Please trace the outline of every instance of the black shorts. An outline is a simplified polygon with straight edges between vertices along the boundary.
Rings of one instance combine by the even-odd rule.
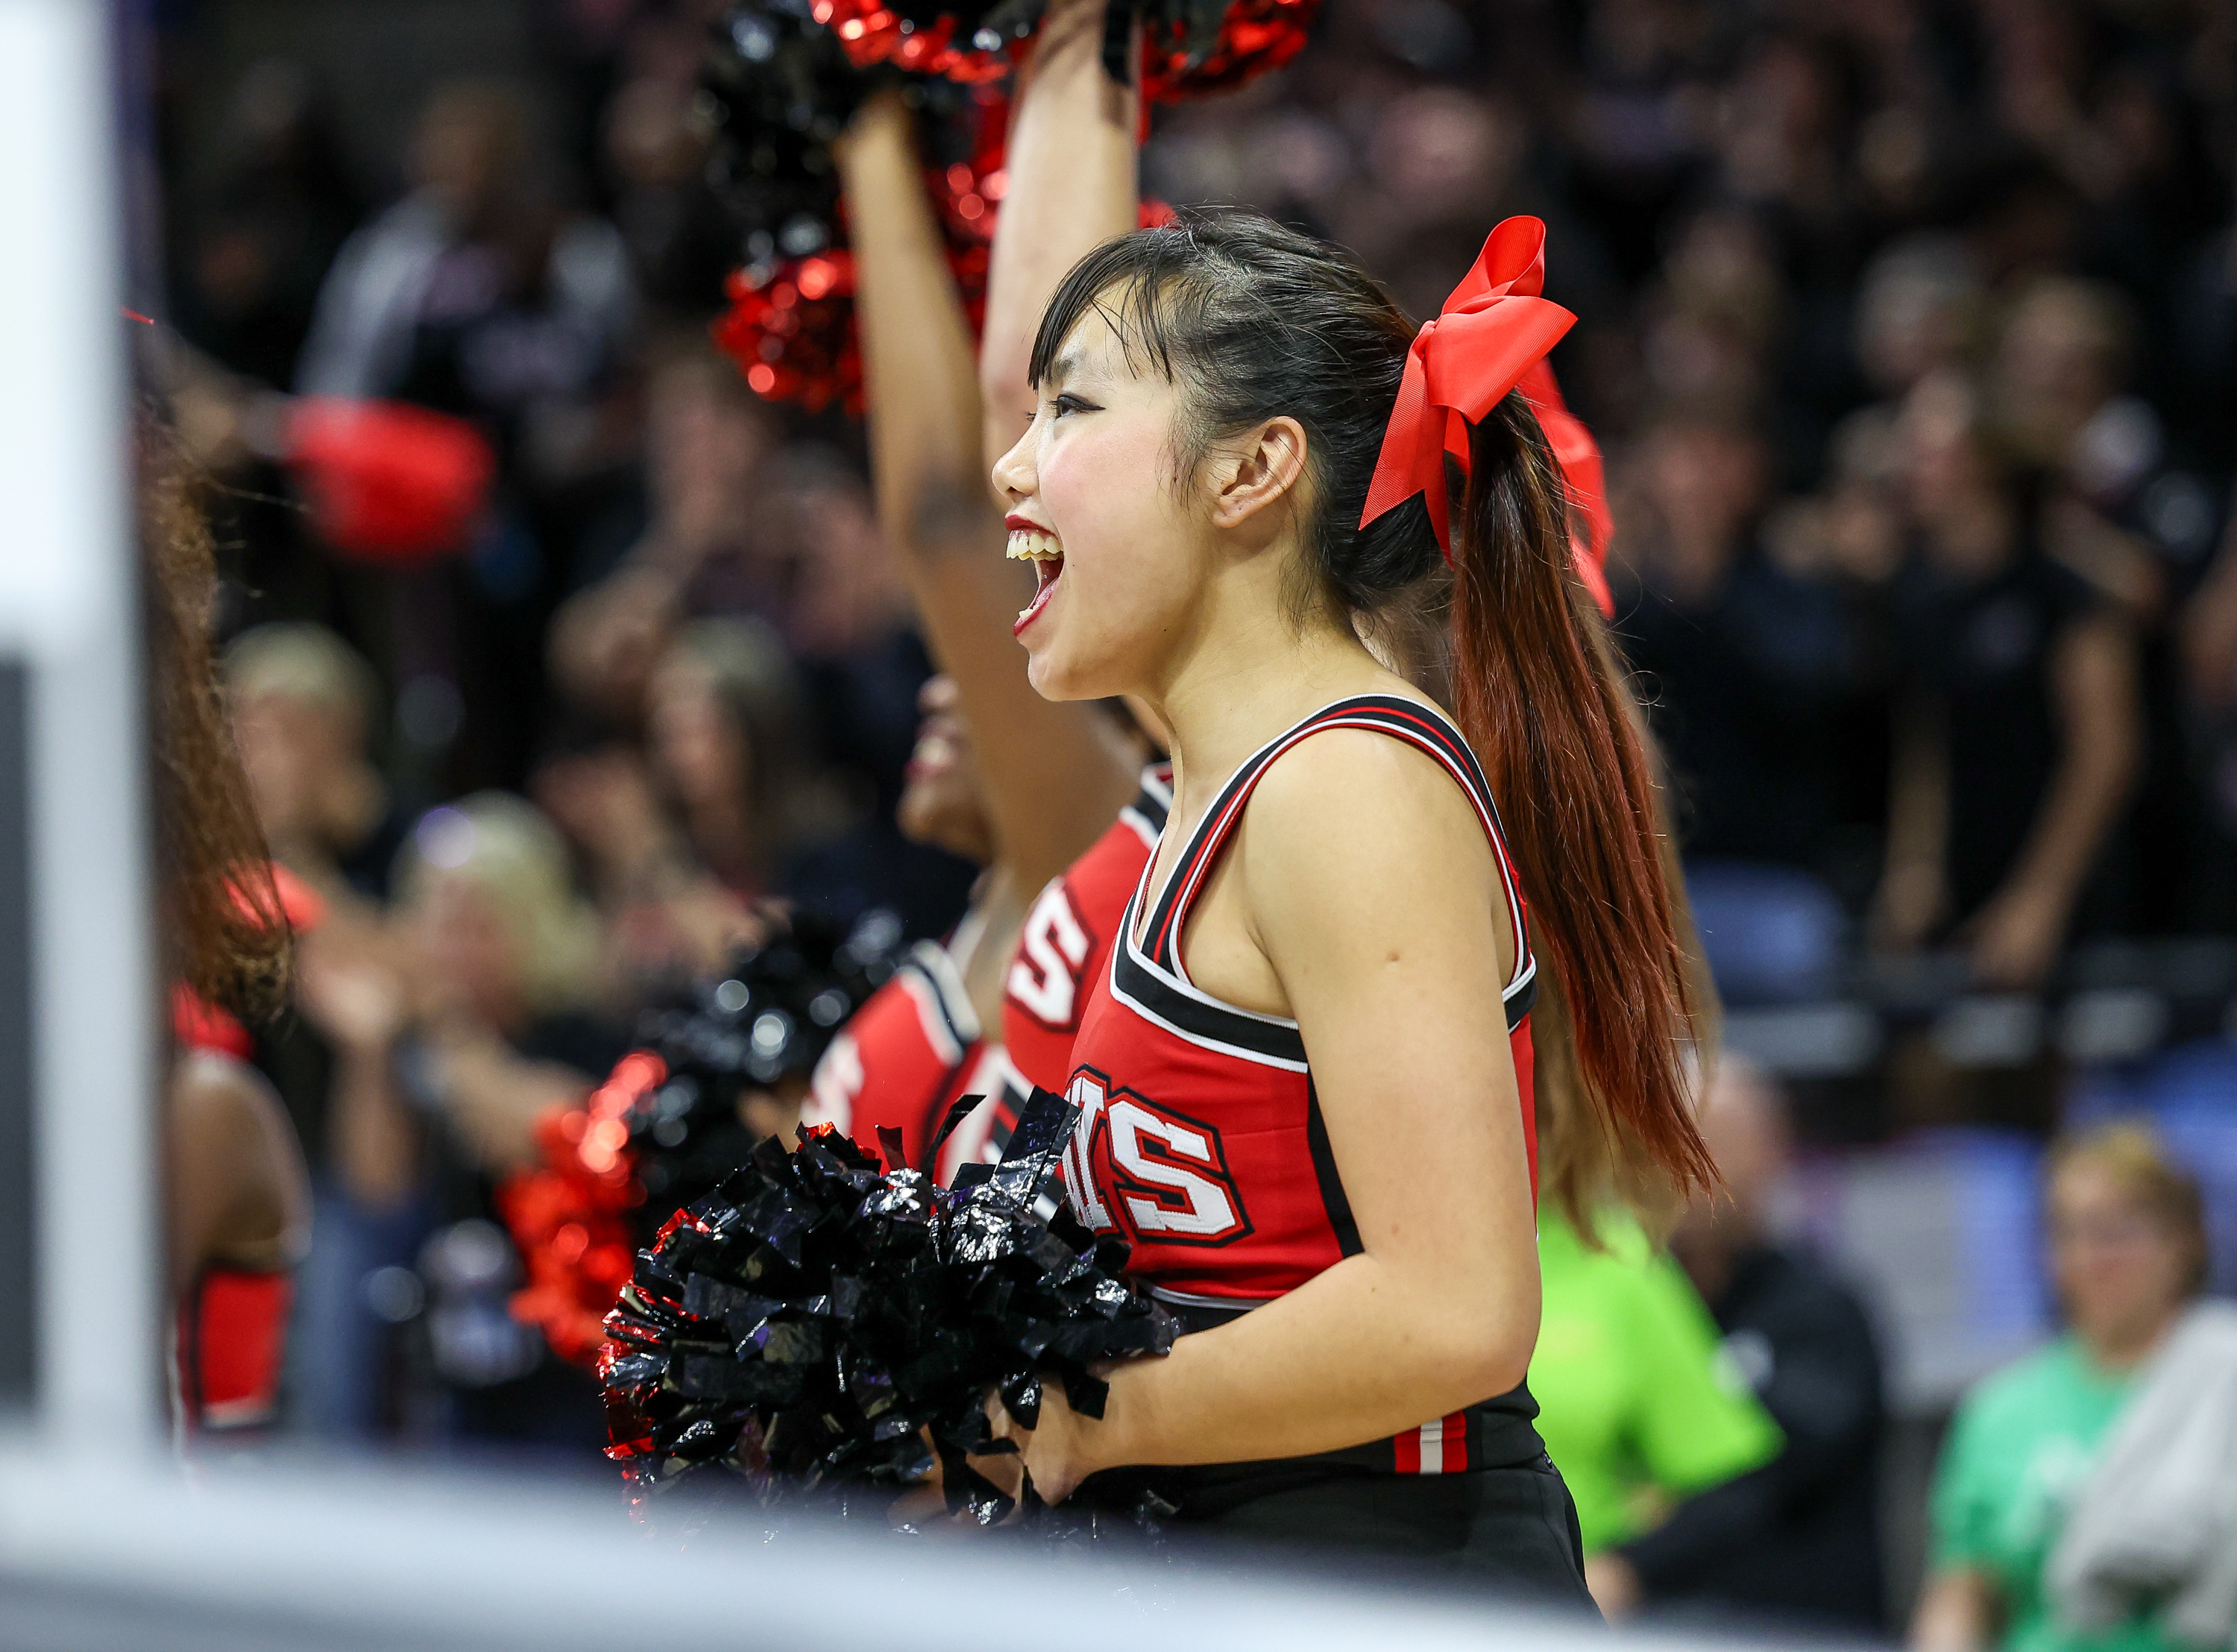
[[[1535,1604],[1598,1613],[1584,1584],[1581,1542],[1574,1505],[1557,1468],[1542,1452],[1531,1461],[1439,1476],[1347,1471],[1306,1462],[1203,1470],[1130,1471],[1097,1476],[1081,1488],[1082,1497],[1106,1509],[1131,1505],[1147,1490],[1171,1506],[1167,1529],[1314,1556],[1316,1568],[1328,1562],[1369,1576],[1383,1573],[1377,1563],[1394,1561],[1460,1586]]]

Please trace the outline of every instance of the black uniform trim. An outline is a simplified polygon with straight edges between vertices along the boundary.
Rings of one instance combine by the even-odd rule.
[[[1116,997],[1184,1038],[1244,1057],[1303,1070],[1306,1058],[1301,1033],[1294,1023],[1252,1016],[1184,991],[1143,962],[1128,933],[1112,952],[1112,989]]]
[[[1338,1241],[1342,1256],[1348,1257],[1360,1254],[1363,1248],[1332,1151],[1314,1083],[1307,1074],[1308,1108],[1307,1135],[1309,1149],[1329,1221]]]

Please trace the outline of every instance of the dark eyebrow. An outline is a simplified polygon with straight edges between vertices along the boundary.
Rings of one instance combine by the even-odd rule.
[[[1064,381],[1080,369],[1083,359],[1082,352],[1075,347],[1066,351],[1056,358],[1042,378],[1041,384],[1046,385]]]

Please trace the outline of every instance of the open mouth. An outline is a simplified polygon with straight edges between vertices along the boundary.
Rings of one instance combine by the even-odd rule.
[[[1063,569],[1064,559],[1060,541],[1053,533],[1024,517],[1010,517],[1006,523],[1009,529],[1007,556],[1033,563],[1039,585],[1032,602],[1020,613],[1013,626],[1013,635],[1021,634],[1047,604],[1055,591]]]

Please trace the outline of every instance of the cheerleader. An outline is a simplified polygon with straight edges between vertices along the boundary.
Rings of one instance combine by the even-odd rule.
[[[914,1161],[954,1102],[970,1094],[989,1097],[950,1141],[936,1169],[950,1179],[962,1162],[997,1155],[1025,1089],[1009,1042],[1033,1079],[1060,1087],[1098,938],[1106,938],[1163,821],[1165,793],[1157,770],[1145,771],[1142,735],[1122,710],[1046,701],[1026,683],[1013,640],[1014,615],[1032,585],[996,554],[1005,530],[987,490],[978,373],[967,326],[925,189],[908,115],[894,93],[872,98],[835,148],[848,209],[869,411],[870,446],[882,528],[907,581],[945,679],[914,767],[950,765],[969,778],[989,857],[967,915],[943,944],[918,946],[888,986],[865,1005],[818,1067],[803,1122],[835,1122],[874,1152],[881,1125],[900,1129]],[[999,270],[988,330],[1017,336],[1020,359],[1059,266],[1037,286]],[[1065,243],[1066,262],[1101,237],[1092,225]]]
[[[1048,1397],[1033,1432],[992,1408],[1042,1496],[1158,1494],[1191,1518],[1257,1536],[1353,1543],[1455,1562],[1478,1577],[1585,1603],[1573,1510],[1534,1432],[1524,1377],[1537,1331],[1530,1008],[1541,969],[1564,991],[1576,1067],[1602,1128],[1673,1184],[1712,1175],[1686,1108],[1683,1063],[1692,1033],[1685,964],[1656,840],[1653,787],[1598,610],[1572,565],[1570,500],[1528,387],[1572,317],[1541,299],[1543,226],[1505,222],[1439,319],[1415,333],[1382,289],[1334,249],[1256,217],[1193,217],[1105,244],[1072,269],[1050,302],[1031,359],[1033,425],[995,467],[1016,553],[1033,559],[1039,585],[1019,626],[1034,687],[1053,699],[1138,694],[1171,734],[1175,805],[1082,1016],[1068,1091],[1081,1110],[1064,1172],[1076,1214],[1132,1245],[1132,1271],[1192,1325],[1171,1357],[1118,1369],[1100,1421]],[[1376,661],[1356,621],[1429,576],[1451,561],[1453,715]]]

